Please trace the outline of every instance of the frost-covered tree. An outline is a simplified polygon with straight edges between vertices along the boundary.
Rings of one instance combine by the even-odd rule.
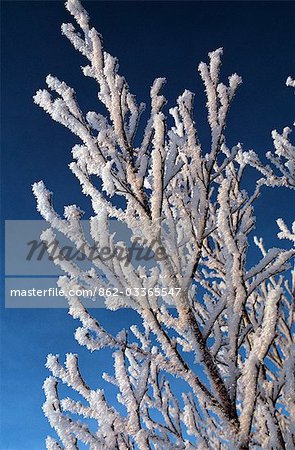
[[[46,90],[39,90],[34,97],[35,102],[82,141],[73,147],[73,159],[70,168],[80,182],[83,193],[91,199],[93,211],[90,221],[91,243],[84,233],[80,222],[83,212],[75,205],[66,206],[62,218],[53,208],[50,193],[41,181],[33,185],[40,213],[51,227],[41,235],[49,248],[57,233],[62,233],[92,262],[91,270],[85,270],[76,262],[56,258],[56,262],[66,274],[57,281],[68,299],[70,315],[82,322],[75,335],[77,342],[93,352],[105,348],[113,349],[114,373],[102,375],[118,392],[119,407],[109,403],[107,392],[89,388],[79,370],[77,356],[69,353],[63,365],[55,355],[49,355],[46,366],[52,374],[44,383],[46,399],[43,410],[59,439],[47,437],[46,449],[78,449],[80,441],[93,449],[214,449],[295,449],[295,374],[294,304],[295,272],[290,269],[295,249],[265,248],[262,239],[255,238],[254,242],[262,256],[251,268],[248,257],[249,237],[255,223],[253,208],[263,186],[295,188],[295,148],[289,140],[290,128],[285,128],[282,133],[273,130],[274,153],[267,153],[270,164],[264,165],[253,151],[245,151],[240,143],[231,148],[226,145],[225,127],[230,105],[242,79],[236,74],[229,76],[227,86],[219,81],[222,49],[209,53],[209,62],[199,64],[199,71],[205,87],[211,139],[210,148],[201,147],[193,115],[194,94],[186,90],[166,117],[165,99],[160,91],[166,79],[155,79],[150,91],[151,106],[142,138],[136,133],[146,105],[138,105],[125,80],[118,72],[118,61],[103,49],[101,37],[94,28],[90,28],[88,15],[77,0],[68,0],[66,6],[83,32],[77,32],[72,24],[62,24],[62,32],[88,61],[82,72],[97,82],[99,89],[98,98],[108,111],[106,115],[91,111],[83,115],[72,88],[50,75],[46,79],[48,88],[56,94],[56,99]],[[142,326],[135,326],[114,336],[107,332],[84,306],[81,299],[72,294],[81,288],[102,289],[108,309],[133,308],[142,319]],[[110,217],[125,224],[131,232],[133,241],[141,238],[142,246],[152,246],[156,255],[159,249],[162,257],[154,258],[151,268],[115,257],[111,259],[90,258],[94,243],[97,250],[107,247],[114,252],[121,243],[108,227]],[[251,195],[242,189],[244,172],[248,166],[256,168],[258,176]],[[279,218],[279,238],[295,242],[295,223],[291,229]],[[59,397],[59,383],[66,384],[80,395],[81,401]],[[95,419],[98,428],[93,432],[86,419]],[[84,422],[76,420],[76,414],[85,418]],[[287,85],[294,86],[294,81],[288,77]],[[181,379],[182,395],[177,386]]]

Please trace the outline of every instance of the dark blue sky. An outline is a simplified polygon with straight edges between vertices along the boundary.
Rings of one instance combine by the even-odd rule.
[[[207,58],[207,53],[221,46],[224,48],[223,77],[235,72],[243,77],[244,83],[238,93],[231,111],[227,132],[228,145],[233,145],[238,141],[243,142],[246,148],[254,148],[261,156],[272,147],[270,133],[273,128],[280,130],[293,122],[294,97],[290,88],[285,87],[286,77],[294,72],[294,40],[295,10],[293,2],[124,2],[107,2],[93,1],[84,3],[90,14],[92,22],[103,35],[106,49],[120,59],[120,73],[125,75],[139,101],[146,101],[152,80],[158,76],[168,77],[164,93],[169,101],[169,107],[173,106],[177,95],[187,88],[196,93],[196,122],[200,124],[200,134],[205,144],[208,140],[203,89],[197,70],[198,63]],[[83,78],[79,66],[86,62],[60,33],[60,23],[72,20],[60,1],[2,1],[2,146],[2,217],[6,219],[39,219],[31,192],[31,184],[41,178],[55,194],[55,205],[60,212],[64,204],[77,203],[89,214],[89,203],[80,193],[79,184],[66,166],[71,160],[71,146],[78,141],[66,129],[52,121],[43,111],[33,104],[32,97],[36,90],[45,86],[44,79],[48,73],[54,74],[76,89],[83,110],[100,109],[93,80]],[[66,315],[66,311],[30,310],[2,310],[2,349],[4,361],[1,375],[3,397],[6,404],[5,419],[2,411],[2,425],[1,449],[20,450],[44,448],[43,439],[49,428],[40,408],[43,401],[41,385],[48,372],[43,366],[47,352],[57,352],[63,356],[66,351],[78,351],[73,339],[74,321]],[[266,190],[264,199],[259,200],[257,214],[257,234],[266,236],[268,245],[277,244],[271,237],[276,230],[275,217],[292,218],[292,197],[288,191],[282,190]],[[122,312],[115,315],[117,326],[125,322],[128,315]],[[99,311],[106,326],[112,316],[108,313]],[[89,370],[90,358],[82,348],[86,366]]]

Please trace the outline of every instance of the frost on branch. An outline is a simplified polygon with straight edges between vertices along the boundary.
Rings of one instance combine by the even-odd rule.
[[[256,168],[263,176],[260,181],[261,184],[265,184],[268,186],[283,186],[294,189],[295,187],[295,148],[290,139],[290,135],[292,131],[291,127],[286,127],[280,132],[273,130],[272,132],[272,136],[275,152],[267,152],[266,156],[271,163],[274,169],[269,166],[263,166],[254,152],[248,152],[247,157],[249,164]],[[289,76],[286,81],[286,85],[295,88],[295,81]]]
[[[63,217],[54,210],[51,194],[42,181],[33,185],[38,210],[50,226],[40,237],[50,247],[60,232],[91,261],[91,268],[87,270],[76,261],[55,259],[65,274],[58,282],[69,302],[69,314],[82,323],[75,333],[76,340],[92,352],[111,348],[114,360],[113,372],[102,377],[116,389],[119,406],[110,404],[107,391],[90,388],[79,371],[77,355],[67,354],[64,365],[57,356],[49,355],[46,366],[52,375],[44,383],[46,399],[43,410],[57,436],[46,440],[47,449],[77,449],[82,442],[91,449],[184,449],[290,449],[295,447],[294,307],[295,271],[289,270],[295,249],[265,248],[262,239],[254,238],[262,257],[250,267],[248,248],[252,240],[250,234],[255,225],[254,206],[262,185],[294,187],[294,147],[289,140],[290,128],[272,132],[275,152],[266,154],[273,166],[264,166],[254,151],[245,151],[239,142],[232,149],[227,146],[225,131],[231,103],[241,82],[239,75],[231,75],[226,85],[220,81],[222,48],[209,53],[209,62],[199,64],[199,70],[207,97],[208,122],[211,130],[211,144],[209,149],[202,148],[193,116],[194,94],[186,89],[169,111],[174,125],[168,126],[165,98],[161,92],[166,79],[157,78],[150,89],[150,108],[143,135],[137,136],[138,125],[146,106],[137,102],[126,81],[118,72],[118,61],[104,50],[101,37],[90,25],[87,13],[77,0],[70,0],[65,4],[80,28],[80,32],[71,24],[64,24],[61,31],[88,61],[82,72],[97,82],[99,99],[107,111],[106,117],[96,111],[82,112],[73,89],[50,74],[46,79],[48,90],[39,90],[33,98],[53,119],[67,128],[80,139],[72,150],[73,160],[69,167],[81,184],[82,192],[91,199],[93,215],[90,219],[90,241],[84,233],[80,221],[83,214],[77,205],[65,206]],[[139,315],[143,322],[113,336],[87,310],[79,297],[71,294],[82,288],[111,290],[105,301],[108,309],[133,308]],[[154,251],[161,249],[163,257],[154,260],[151,268],[115,257],[108,260],[91,257],[94,244],[98,250],[108,247],[114,254],[121,244],[108,225],[110,217],[124,224],[131,231],[131,243],[140,238],[147,249],[152,241]],[[248,165],[254,166],[261,175],[251,196],[240,187]],[[291,230],[280,218],[278,238],[294,242],[294,224]],[[75,398],[60,398],[61,383],[76,391]],[[114,291],[124,292],[131,287],[132,295],[112,295]],[[101,189],[96,188],[95,177],[101,180]],[[288,87],[295,83],[288,77]],[[163,295],[149,295],[157,290]]]

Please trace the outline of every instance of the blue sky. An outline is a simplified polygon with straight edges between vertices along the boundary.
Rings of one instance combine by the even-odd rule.
[[[103,35],[106,49],[120,59],[120,73],[125,75],[139,101],[146,101],[152,80],[158,76],[168,77],[164,93],[172,107],[176,98],[186,87],[196,93],[196,119],[204,144],[208,139],[203,89],[197,70],[198,61],[206,60],[208,52],[222,46],[224,50],[223,75],[227,76],[234,72],[242,76],[244,83],[240,89],[233,105],[227,130],[228,145],[233,145],[238,141],[243,142],[246,148],[254,148],[261,156],[272,147],[270,132],[274,127],[279,130],[293,122],[292,110],[294,99],[291,89],[285,86],[286,77],[294,72],[294,6],[292,2],[135,2],[107,2],[93,1],[84,3],[90,14],[92,22]],[[71,20],[60,1],[2,2],[2,178],[4,182],[2,190],[2,218],[7,219],[39,219],[31,191],[31,184],[41,178],[55,194],[53,203],[61,213],[64,204],[78,203],[86,212],[86,217],[91,213],[89,202],[81,195],[78,183],[67,167],[71,159],[70,149],[77,140],[66,130],[54,122],[40,109],[33,104],[32,97],[36,90],[43,87],[45,76],[50,73],[59,77],[75,88],[83,110],[96,109],[101,111],[96,95],[96,87],[93,81],[82,76],[79,66],[86,62],[60,33],[60,24]],[[66,310],[10,310],[1,308],[1,351],[2,355],[1,386],[2,403],[0,448],[12,450],[32,450],[44,448],[44,437],[51,430],[42,414],[43,393],[41,387],[47,373],[44,365],[47,353],[59,353],[62,357],[68,351],[79,352],[84,370],[94,384],[98,382],[97,373],[91,371],[91,363],[105,370],[112,364],[104,355],[90,355],[74,342],[73,333],[77,323],[67,315]],[[280,245],[273,237],[276,230],[275,217],[285,217],[290,223],[294,201],[289,192],[282,190],[265,190],[265,196],[257,204],[257,234],[265,237],[268,245]],[[98,309],[96,313],[107,328],[119,329],[137,318],[125,310],[114,314]],[[251,185],[252,173],[246,183]]]

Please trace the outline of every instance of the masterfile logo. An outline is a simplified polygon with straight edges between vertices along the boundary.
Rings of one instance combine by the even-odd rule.
[[[84,241],[78,248],[71,240],[55,230],[48,228],[48,223],[42,220],[7,220],[5,224],[5,267],[6,307],[65,307],[67,304],[56,284],[59,276],[64,275],[64,271],[61,267],[64,263],[73,264],[86,273],[94,266],[101,262],[106,264],[114,259],[125,267],[132,264],[133,268],[140,266],[151,269],[167,257],[165,250],[156,240],[149,242],[141,237],[131,237],[130,230],[122,223],[115,220],[109,220],[109,228],[114,238],[108,245],[98,246],[91,235],[89,220],[80,221],[83,231]],[[104,293],[81,295],[89,307],[103,307]],[[89,292],[86,286],[85,292]]]

